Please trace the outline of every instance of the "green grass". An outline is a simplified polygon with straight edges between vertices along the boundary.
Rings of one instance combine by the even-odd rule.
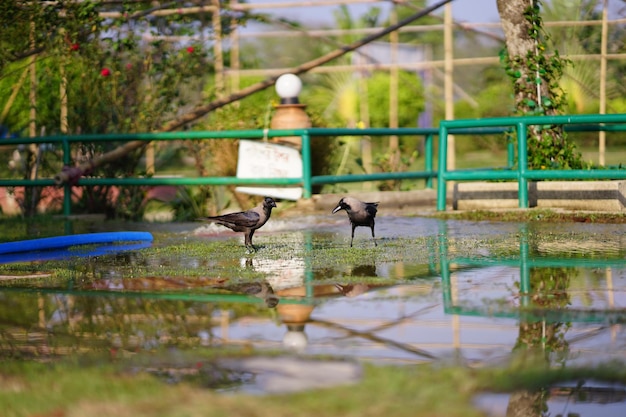
[[[585,368],[551,369],[531,365],[500,369],[445,365],[422,365],[402,367],[365,365],[362,380],[356,385],[339,386],[286,395],[253,396],[240,394],[225,396],[192,384],[167,384],[143,372],[129,371],[122,364],[83,368],[77,363],[50,364],[33,362],[0,363],[0,406],[5,417],[40,416],[113,416],[117,417],[144,416],[166,417],[185,416],[255,416],[259,417],[298,416],[332,417],[337,416],[425,416],[470,417],[483,415],[472,403],[473,396],[482,392],[513,392],[521,390],[537,390],[559,382],[593,379],[609,382],[626,383],[626,368],[621,364],[607,364],[593,369]]]

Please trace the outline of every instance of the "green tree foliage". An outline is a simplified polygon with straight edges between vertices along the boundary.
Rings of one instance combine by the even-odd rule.
[[[424,104],[422,84],[419,76],[415,73],[400,70],[398,82],[399,87],[398,94],[398,127],[412,127],[416,126],[418,116],[424,109]],[[389,74],[385,72],[375,71],[368,80],[368,101],[370,112],[370,125],[373,127],[389,127],[389,110],[390,104],[389,100],[390,78]]]
[[[61,95],[60,86],[64,79],[67,93],[68,132],[73,133],[109,133],[154,131],[203,99],[202,86],[213,73],[212,51],[202,39],[211,37],[210,13],[198,15],[181,13],[165,14],[151,13],[172,4],[162,6],[136,2],[103,4],[91,1],[23,2],[10,0],[0,5],[0,50],[0,87],[3,92],[18,89],[14,102],[8,102],[9,94],[0,97],[0,105],[10,110],[4,122],[11,131],[25,134],[29,123],[30,91],[36,91],[36,123],[39,128],[44,127],[47,135],[60,132]],[[85,209],[91,211],[105,210],[115,214],[125,213],[133,217],[141,214],[138,204],[142,201],[143,190],[135,187],[123,191],[114,203],[108,198],[109,190],[92,188],[83,202]],[[102,168],[105,175],[110,177],[143,174],[139,163],[143,153],[142,149]],[[83,147],[74,153],[75,162],[81,162],[116,147],[118,143],[100,143]],[[30,86],[29,77],[22,77],[33,56],[36,60],[36,85]],[[246,20],[246,14],[226,15],[222,16],[226,33],[232,18]],[[52,166],[57,173],[61,166]]]

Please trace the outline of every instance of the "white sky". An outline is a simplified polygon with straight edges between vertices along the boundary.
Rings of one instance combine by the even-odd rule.
[[[452,0],[453,14],[453,18],[458,21],[477,22],[497,22],[499,18],[496,6],[496,0]],[[261,9],[256,10],[260,12],[266,12],[302,21],[308,27],[313,27],[318,25],[328,25],[334,23],[333,11],[336,7],[323,5],[323,6]],[[351,12],[353,17],[357,17],[365,13],[369,8],[378,7],[386,11],[390,8],[390,1],[380,1],[375,3],[354,4],[347,6]],[[248,3],[253,4],[257,3],[266,4],[270,2],[273,4],[279,4],[281,0],[249,0]],[[427,4],[433,4],[438,2],[438,0],[429,0]],[[443,7],[440,11],[434,13],[443,14]],[[292,0],[282,0],[290,3],[295,2]],[[306,2],[311,4],[314,0],[310,0]]]
[[[452,0],[453,20],[460,22],[485,23],[492,23],[500,21],[495,0]],[[269,13],[303,22],[306,27],[329,26],[334,23],[333,10],[337,7],[327,6],[328,2],[320,0],[324,6],[282,8],[262,9],[257,9],[258,12]],[[358,17],[365,13],[369,8],[378,7],[386,11],[390,8],[390,1],[381,1],[373,3],[353,4],[348,7],[353,17]],[[608,0],[610,15],[619,15],[623,17],[626,13],[626,3],[622,0]],[[294,4],[294,0],[247,0],[251,4],[278,4],[282,1]],[[436,3],[440,0],[428,0],[429,6]],[[443,7],[434,14],[443,15]],[[316,0],[309,0],[305,3],[314,3]],[[598,0],[600,7],[603,0]]]

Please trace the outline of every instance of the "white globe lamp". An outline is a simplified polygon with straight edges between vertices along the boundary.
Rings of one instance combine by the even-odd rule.
[[[294,74],[287,73],[280,76],[277,80],[275,84],[275,88],[276,92],[281,99],[281,104],[298,104],[298,95],[300,94],[302,87],[302,82],[299,77]]]

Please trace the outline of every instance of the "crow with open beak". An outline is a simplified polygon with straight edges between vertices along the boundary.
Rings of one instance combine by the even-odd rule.
[[[365,226],[370,227],[372,234],[374,245],[377,246],[374,229],[375,222],[375,218],[377,211],[378,203],[366,203],[352,197],[343,197],[332,211],[332,215],[341,210],[345,210],[347,212],[352,228],[350,248],[352,247],[355,228],[358,226]]]
[[[216,223],[226,227],[236,232],[243,232],[245,239],[245,245],[249,252],[253,252],[257,250],[252,243],[252,239],[254,232],[265,224],[270,219],[272,208],[276,207],[275,201],[271,198],[265,197],[263,201],[258,205],[250,210],[217,216],[201,218],[200,220]]]

